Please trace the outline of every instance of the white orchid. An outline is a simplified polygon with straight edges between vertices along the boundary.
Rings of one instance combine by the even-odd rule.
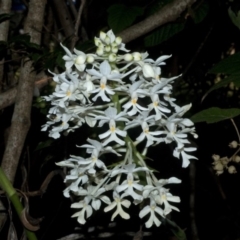
[[[106,212],[110,211],[114,208],[117,207],[116,211],[113,214],[111,218],[111,221],[113,221],[116,216],[119,215],[124,219],[129,219],[130,217],[130,215],[123,210],[122,206],[126,207],[128,209],[131,204],[131,202],[129,200],[121,198],[123,197],[118,194],[118,193],[114,191],[113,194],[114,201],[108,206],[104,208],[104,212]]]
[[[66,54],[63,57],[66,69],[63,73],[52,73],[53,80],[56,85],[53,93],[43,98],[52,104],[47,116],[49,120],[42,127],[42,131],[49,131],[49,136],[56,139],[60,137],[60,132],[69,133],[80,127],[97,127],[97,131],[89,131],[91,138],[86,139],[87,143],[79,146],[87,154],[73,155],[63,161],[57,162],[58,166],[67,168],[67,173],[64,182],[68,185],[63,192],[64,197],[77,196],[79,200],[70,206],[79,210],[71,217],[77,217],[79,224],[85,224],[87,219],[96,211],[102,209],[102,203],[106,204],[104,212],[115,210],[111,218],[112,221],[118,215],[124,219],[129,219],[130,215],[124,209],[130,207],[131,203],[138,204],[143,207],[139,214],[140,219],[149,216],[145,223],[147,229],[153,225],[160,226],[162,219],[173,210],[180,211],[171,204],[180,202],[180,198],[172,195],[165,185],[175,183],[181,183],[179,179],[172,177],[168,179],[157,179],[153,170],[146,163],[148,148],[161,143],[177,143],[172,155],[182,159],[182,167],[187,167],[191,159],[197,158],[189,154],[197,149],[190,146],[189,134],[197,137],[193,122],[182,116],[190,109],[191,104],[182,107],[177,105],[177,100],[171,97],[173,88],[172,84],[177,77],[166,78],[162,77],[161,66],[165,65],[164,61],[170,57],[169,55],[159,56],[156,61],[148,57],[148,53],[132,52],[126,50],[121,38],[116,36],[110,29],[107,33],[101,32],[99,37],[95,37],[96,54],[87,54],[74,48],[73,54],[69,49],[61,44]],[[113,198],[112,203],[107,194],[112,191]],[[146,141],[145,147],[141,148],[141,142]],[[121,50],[129,53],[119,54]]]
[[[161,222],[156,215],[156,213],[162,217],[164,218],[165,217],[162,208],[158,207],[154,201],[152,200],[151,199],[150,205],[145,206],[140,212],[139,215],[140,218],[146,217],[145,216],[150,213],[150,217],[146,223],[145,224],[146,227],[149,228],[154,224],[158,227],[160,226]]]

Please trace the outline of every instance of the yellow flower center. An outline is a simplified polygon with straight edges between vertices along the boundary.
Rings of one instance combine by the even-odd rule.
[[[131,101],[131,102],[134,106],[137,102],[137,98],[133,98]]]
[[[69,96],[67,97],[71,96],[72,92],[68,90],[66,93],[66,96]]]
[[[116,128],[113,126],[111,126],[110,129],[111,132],[115,132]]]
[[[100,86],[101,89],[105,89],[106,85],[103,83],[101,83]]]

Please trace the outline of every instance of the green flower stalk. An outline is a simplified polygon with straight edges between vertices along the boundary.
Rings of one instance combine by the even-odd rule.
[[[23,207],[21,202],[16,191],[13,187],[11,183],[8,179],[1,167],[0,168],[0,186],[7,196],[13,205],[20,219],[21,219],[21,214],[23,210]],[[31,240],[37,240],[37,239],[36,235],[32,232],[25,228],[25,232],[28,239]]]

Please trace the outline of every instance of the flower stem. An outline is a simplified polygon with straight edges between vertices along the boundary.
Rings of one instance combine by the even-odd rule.
[[[11,183],[8,179],[1,167],[0,168],[0,187],[1,187],[4,192],[5,190],[5,192],[9,199],[12,203],[19,217],[20,218],[23,207],[21,202],[16,191],[13,187]],[[26,235],[29,240],[37,240],[36,234],[26,229],[25,230]]]

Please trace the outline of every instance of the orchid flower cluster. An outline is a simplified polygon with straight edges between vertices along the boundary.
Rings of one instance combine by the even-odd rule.
[[[99,38],[95,37],[96,53],[92,54],[87,54],[76,49],[71,53],[68,48],[62,45],[66,53],[63,58],[65,62],[66,71],[59,74],[52,73],[56,84],[55,91],[49,96],[44,96],[45,100],[51,102],[51,107],[48,115],[49,121],[42,127],[42,131],[49,129],[49,136],[56,139],[60,137],[60,133],[68,133],[84,125],[99,128],[100,132],[97,139],[88,138],[87,143],[79,147],[86,150],[86,157],[72,155],[66,160],[56,163],[62,167],[67,167],[69,171],[65,179],[67,187],[64,191],[64,197],[70,197],[70,193],[78,197],[79,201],[70,205],[78,211],[71,217],[77,217],[79,224],[85,224],[87,218],[91,217],[93,210],[98,211],[104,202],[104,212],[113,211],[111,218],[112,222],[118,214],[124,219],[129,219],[131,215],[127,211],[131,204],[143,204],[138,217],[146,219],[145,225],[148,229],[154,224],[159,227],[162,219],[173,210],[180,211],[170,203],[180,203],[180,198],[172,195],[166,185],[179,183],[182,181],[174,177],[167,179],[157,179],[152,169],[146,165],[147,151],[150,146],[155,146],[163,142],[167,144],[175,142],[175,148],[172,154],[177,158],[182,159],[182,167],[188,167],[190,159],[197,159],[190,154],[197,149],[191,146],[187,136],[190,134],[197,138],[193,122],[182,115],[190,109],[191,104],[181,107],[175,103],[175,99],[171,97],[173,81],[178,77],[165,78],[161,77],[161,66],[165,65],[164,61],[172,56],[161,56],[155,61],[149,58],[147,53],[131,52],[126,49],[120,37],[116,37],[111,30],[106,33],[101,32]],[[107,155],[116,160],[109,167],[106,163]],[[141,133],[137,138],[131,136],[135,127],[135,133]],[[139,148],[139,143],[145,147]]]

